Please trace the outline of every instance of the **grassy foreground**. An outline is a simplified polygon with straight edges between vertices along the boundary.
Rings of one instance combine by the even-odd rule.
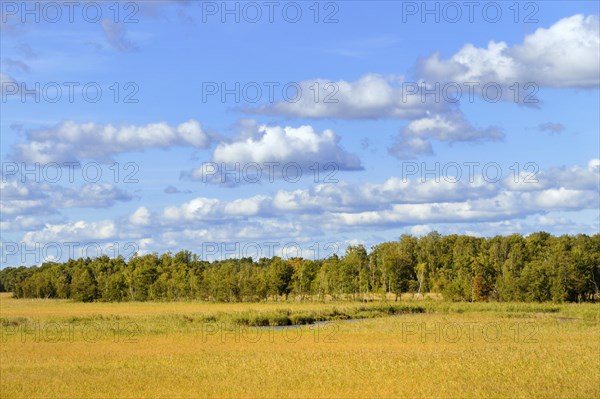
[[[76,303],[60,300],[16,300],[3,293],[0,297],[1,338],[0,361],[0,398],[133,398],[243,397],[262,398],[296,397],[309,398],[335,397],[520,398],[600,397],[600,304],[451,303],[442,301],[409,301],[378,303],[310,303],[216,304],[192,302],[166,303]]]

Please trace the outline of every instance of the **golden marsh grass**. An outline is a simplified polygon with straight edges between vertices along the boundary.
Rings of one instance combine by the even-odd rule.
[[[428,313],[346,321],[342,320],[290,328],[270,327],[248,327],[236,324],[234,315],[251,312],[269,314],[284,308],[290,313],[314,311],[336,307],[343,310],[366,305],[349,303],[276,303],[256,304],[166,303],[77,303],[55,300],[17,300],[2,294],[0,301],[2,324],[0,391],[3,398],[191,398],[196,397],[251,398],[299,397],[303,398],[356,397],[396,398],[401,397],[519,398],[600,397],[600,355],[599,304],[456,304],[439,301],[418,301]],[[215,318],[202,319],[200,315],[211,315]]]

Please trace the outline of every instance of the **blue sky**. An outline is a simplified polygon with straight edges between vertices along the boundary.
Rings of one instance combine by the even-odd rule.
[[[544,230],[556,234],[597,233],[599,228],[599,113],[600,52],[597,2],[473,2],[472,15],[464,2],[427,2],[428,14],[422,2],[363,1],[319,2],[76,2],[71,15],[65,2],[2,2],[1,48],[2,266],[68,259],[71,255],[120,254],[191,250],[208,259],[239,255],[293,255],[299,246],[305,257],[323,256],[352,244],[372,245],[407,233],[421,235],[430,231],[487,236]],[[240,182],[220,180],[223,167],[233,170],[238,163]],[[292,174],[299,166],[302,177],[296,180]],[[97,182],[92,173],[98,169],[103,175]],[[254,179],[257,164],[263,175]],[[38,174],[21,174],[26,167]],[[63,178],[51,179],[58,169]],[[268,180],[270,164],[275,179]],[[223,87],[231,93],[221,97]]]

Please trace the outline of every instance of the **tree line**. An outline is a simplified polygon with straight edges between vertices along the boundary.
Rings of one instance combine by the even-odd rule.
[[[600,234],[589,236],[584,234],[555,236],[541,231],[524,237],[518,234],[485,238],[462,235],[443,235],[433,232],[420,238],[403,234],[398,241],[386,242],[373,246],[369,254],[363,245],[349,246],[343,256],[334,255],[322,260],[267,258],[255,260],[251,258],[229,259],[209,262],[186,250],[175,253],[133,255],[127,262],[123,257],[111,258],[107,257],[71,259],[63,263],[47,262],[38,267],[7,267],[0,271],[0,291],[11,292],[18,298],[62,298],[88,302],[96,301],[200,300],[226,302],[281,300],[369,300],[375,297],[397,298],[404,293],[420,295],[427,293],[441,293],[445,299],[459,301],[545,301],[566,302],[597,301],[600,297]]]

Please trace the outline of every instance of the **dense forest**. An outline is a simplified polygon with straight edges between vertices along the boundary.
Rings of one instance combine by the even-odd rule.
[[[541,232],[524,237],[517,234],[484,238],[461,235],[443,235],[433,232],[420,238],[404,234],[398,241],[382,243],[373,247],[370,253],[361,245],[348,247],[343,257],[334,256],[321,260],[262,258],[256,261],[251,258],[231,259],[209,262],[200,259],[190,251],[161,254],[135,255],[127,262],[121,257],[113,259],[104,257],[70,260],[65,263],[45,263],[38,267],[9,267],[0,271],[0,290],[11,292],[18,298],[69,298],[79,301],[132,301],[193,299],[211,301],[318,300],[366,300],[376,297],[396,298],[403,293],[441,293],[445,299],[460,301],[536,301],[575,302],[600,300],[600,235],[555,236]]]

